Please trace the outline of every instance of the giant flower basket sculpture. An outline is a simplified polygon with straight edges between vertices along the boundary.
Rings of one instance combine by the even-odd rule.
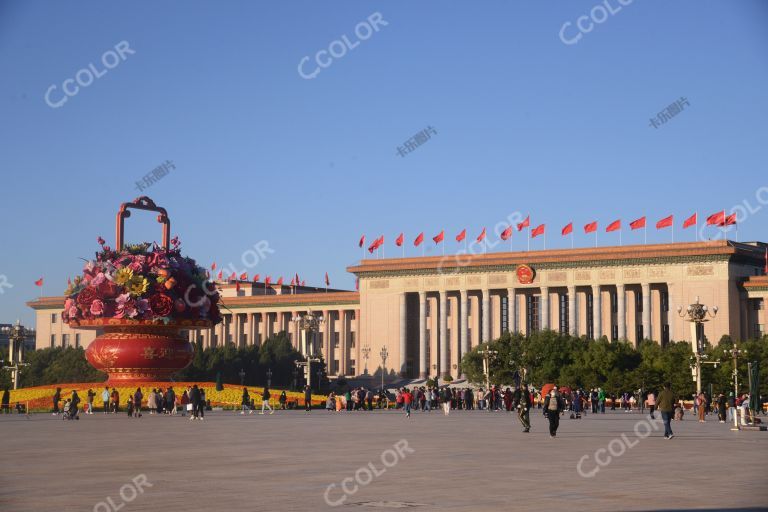
[[[117,215],[115,250],[108,247],[103,239],[97,238],[101,248],[94,259],[85,264],[83,274],[68,285],[62,320],[77,329],[97,329],[99,334],[85,352],[90,364],[109,375],[108,385],[117,385],[145,381],[169,381],[173,373],[185,368],[191,361],[194,353],[193,345],[181,335],[181,330],[209,328],[221,321],[218,305],[219,294],[204,268],[198,266],[193,259],[181,255],[178,237],[170,239],[170,221],[165,209],[157,206],[150,198],[144,196],[122,205]],[[124,219],[130,216],[130,208],[158,212],[157,221],[163,225],[163,245],[145,243],[124,245]]]

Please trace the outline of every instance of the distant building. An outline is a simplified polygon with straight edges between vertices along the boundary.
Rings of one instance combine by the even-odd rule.
[[[528,334],[545,328],[588,338],[607,337],[611,341],[625,340],[634,345],[646,338],[664,345],[673,340],[690,340],[689,324],[677,314],[677,307],[685,308],[699,297],[702,303],[719,308],[718,316],[705,324],[705,336],[714,345],[726,334],[737,340],[759,337],[766,333],[765,305],[768,294],[768,276],[764,276],[766,243],[740,243],[729,241],[701,242],[479,254],[380,259],[366,259],[346,269],[359,278],[359,292],[271,285],[229,282],[221,283],[224,321],[213,329],[189,332],[189,339],[205,347],[230,343],[240,346],[259,344],[276,332],[285,331],[297,348],[300,344],[292,317],[309,310],[322,314],[326,321],[320,328],[318,343],[328,364],[328,376],[360,376],[366,367],[375,373],[382,346],[388,349],[387,369],[412,378],[449,374],[458,378],[461,355],[481,343],[498,337],[506,331]],[[43,297],[27,303],[37,311],[37,346],[87,346],[96,334],[92,331],[74,331],[60,321],[64,297]],[[365,352],[371,353],[369,362],[362,359]]]

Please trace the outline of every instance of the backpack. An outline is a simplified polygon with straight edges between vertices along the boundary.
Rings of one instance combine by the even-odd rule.
[[[548,406],[548,410],[551,411],[557,411],[558,409],[558,398],[555,396],[550,396]]]

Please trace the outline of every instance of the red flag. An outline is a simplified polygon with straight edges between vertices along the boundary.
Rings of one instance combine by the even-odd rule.
[[[245,272],[240,275],[240,280],[246,281],[248,280],[248,276],[247,272]]]
[[[683,229],[685,229],[689,227],[697,224],[697,213],[694,213],[693,215],[684,221],[683,225]]]
[[[43,285],[43,281],[44,281],[42,277],[40,278],[34,282],[35,285],[39,287],[42,287]]]
[[[667,217],[660,220],[656,223],[656,229],[662,229],[668,227],[673,226],[673,215],[671,215]]]
[[[584,232],[587,233],[597,232],[598,223],[594,221],[584,226]]]
[[[707,218],[706,223],[708,225],[722,225],[725,221],[725,210],[711,215]]]
[[[545,233],[545,224],[542,224],[532,230],[531,233],[531,238],[534,238]]]
[[[269,286],[271,283],[271,276],[267,276],[265,279],[265,286]]]
[[[220,270],[217,276],[218,280],[222,280],[223,278],[223,271]]]
[[[362,248],[364,246],[365,242],[365,235],[362,235],[359,241],[359,247]]]
[[[607,226],[606,231],[606,232],[610,232],[620,230],[621,228],[621,222],[620,220],[616,220]]]
[[[329,276],[327,272],[325,272],[325,282],[326,286],[328,286],[330,285]]]
[[[478,237],[477,238],[477,242],[481,242],[485,239],[486,235],[486,228],[484,227],[482,231]]]
[[[508,240],[512,235],[512,226],[510,225],[502,232],[500,236],[502,240]]]
[[[306,282],[304,279],[301,283],[301,286],[304,287]]]
[[[397,238],[395,242],[398,247],[400,247],[403,245],[404,239],[404,234],[401,232],[399,236]]]
[[[259,281],[260,274],[259,276],[259,274],[255,274],[257,275],[253,276],[253,282],[255,283]]]
[[[233,272],[229,278],[229,280],[233,281],[236,280],[237,277],[235,272]]]
[[[561,233],[564,237],[565,236],[572,233],[573,231],[573,222],[571,222],[563,228],[562,229]]]
[[[528,215],[524,221],[520,223],[517,224],[517,227],[518,231],[523,231],[521,230],[525,228],[530,226],[530,215]]]
[[[290,283],[291,288],[292,287],[295,286],[295,280],[293,277]]]
[[[444,240],[444,230],[442,230],[439,234],[434,237],[433,236],[433,241],[437,244],[438,244]]]
[[[282,286],[283,284],[283,278],[282,276],[278,278],[277,284],[278,286]]]
[[[414,241],[414,246],[418,246],[423,242],[424,238],[424,234],[423,232],[419,234]]]
[[[632,222],[631,221],[630,226],[631,230],[633,230],[643,228],[647,227],[646,226],[646,217],[644,216]]]
[[[736,214],[734,213],[730,215],[726,217],[725,217],[721,223],[718,223],[718,226],[723,227],[736,224]]]
[[[213,262],[211,266],[211,270],[213,271],[216,270],[217,266],[215,262]]]
[[[466,237],[466,229],[463,229],[456,237],[456,241],[459,242],[463,241]]]
[[[382,245],[383,245],[384,240],[384,236],[382,235],[374,241],[368,249],[369,253],[372,253]]]

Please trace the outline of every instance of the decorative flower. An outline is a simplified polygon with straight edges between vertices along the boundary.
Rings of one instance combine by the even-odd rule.
[[[128,290],[131,295],[135,296],[139,296],[146,292],[149,284],[146,278],[139,276],[133,276],[127,285]]]
[[[97,243],[102,246],[104,246],[106,242],[105,241],[103,238],[99,236],[97,239]]]
[[[176,282],[175,278],[171,277],[171,278],[165,281],[164,285],[167,290],[170,290],[175,286]]]
[[[98,298],[95,292],[92,288],[85,288],[77,295],[76,300],[78,305],[84,308],[89,308],[93,301]]]
[[[179,298],[180,299],[176,299],[174,303],[174,307],[175,311],[179,313],[183,313],[185,311],[186,307],[185,301]]]
[[[101,316],[104,312],[104,303],[99,299],[95,299],[91,304],[90,309],[90,313],[94,315],[95,316]]]
[[[173,299],[167,295],[160,293],[158,293],[151,296],[149,300],[150,306],[153,312],[157,316],[168,316],[171,312],[173,305]]]
[[[97,287],[101,284],[106,280],[106,278],[103,272],[99,272],[94,278],[90,280],[89,285]]]
[[[139,313],[140,314],[151,313],[151,308],[148,300],[146,299],[138,299],[136,302],[136,307]]]
[[[117,270],[116,274],[114,279],[117,284],[122,285],[126,285],[133,277],[133,272],[129,267],[124,267]]]

